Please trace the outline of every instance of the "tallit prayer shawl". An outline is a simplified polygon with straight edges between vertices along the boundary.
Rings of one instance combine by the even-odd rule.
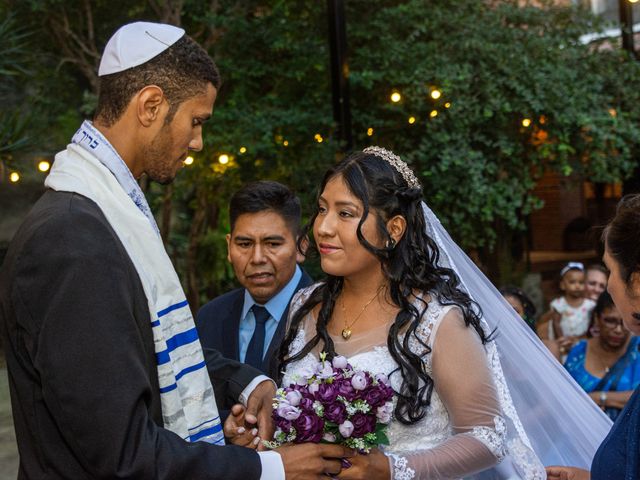
[[[176,272],[166,252],[153,217],[143,194],[127,166],[107,140],[88,122],[84,122],[65,151],[58,153],[45,185],[53,190],[77,193],[94,201],[102,211],[124,246],[138,273],[148,302],[155,348],[164,427],[188,441],[203,441],[220,445],[224,444],[224,438],[213,391],[195,326],[186,298]]]

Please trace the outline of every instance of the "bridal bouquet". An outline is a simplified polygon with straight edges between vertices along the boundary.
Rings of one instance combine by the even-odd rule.
[[[273,405],[273,416],[276,426],[274,440],[264,444],[270,448],[276,448],[285,443],[325,442],[341,444],[365,453],[375,446],[389,444],[385,431],[392,417],[393,407],[392,399],[393,391],[386,376],[382,374],[373,375],[365,371],[355,370],[343,356],[336,356],[331,362],[326,360],[326,353],[321,353],[319,362],[311,368],[301,370],[293,376],[294,382],[288,386],[277,390]]]

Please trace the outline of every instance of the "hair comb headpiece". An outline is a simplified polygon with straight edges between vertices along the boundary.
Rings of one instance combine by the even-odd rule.
[[[409,167],[399,156],[384,148],[376,146],[371,146],[363,149],[363,152],[378,156],[390,164],[404,179],[410,188],[420,188],[420,184],[414,173]]]

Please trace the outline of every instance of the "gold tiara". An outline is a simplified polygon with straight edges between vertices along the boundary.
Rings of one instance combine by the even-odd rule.
[[[405,180],[409,187],[414,188],[420,188],[420,184],[414,173],[409,167],[399,156],[384,148],[376,146],[371,146],[363,149],[363,152],[375,155],[381,158],[390,164]]]

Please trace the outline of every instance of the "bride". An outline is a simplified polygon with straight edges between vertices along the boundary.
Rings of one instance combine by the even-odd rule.
[[[611,425],[606,418],[555,362],[486,279],[449,237],[422,199],[422,189],[415,175],[398,156],[380,147],[370,147],[349,156],[328,171],[322,182],[316,211],[306,229],[311,230],[327,280],[301,291],[293,301],[289,329],[281,350],[285,386],[301,371],[316,362],[320,352],[346,356],[355,368],[388,375],[395,393],[393,420],[388,428],[389,447],[350,459],[351,467],[343,469],[338,478],[394,479],[489,478],[545,479],[543,463],[590,465],[590,459]]]

